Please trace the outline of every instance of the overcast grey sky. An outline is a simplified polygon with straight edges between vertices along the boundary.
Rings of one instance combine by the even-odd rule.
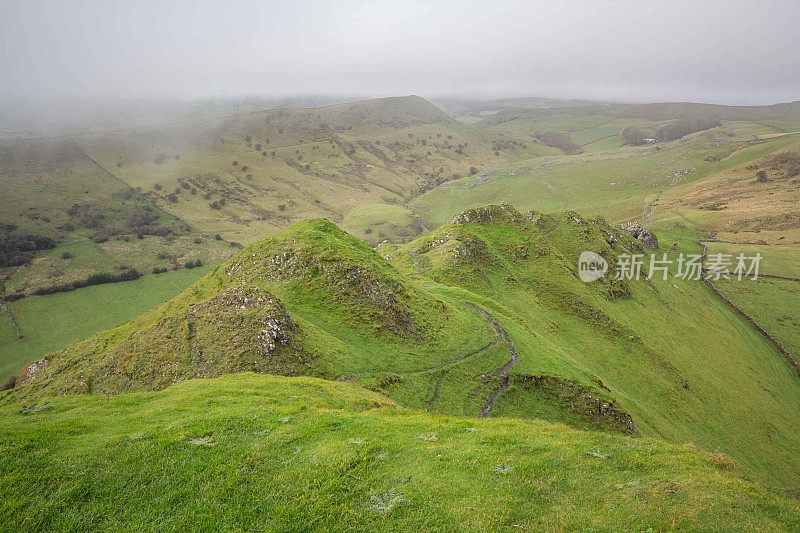
[[[187,97],[312,94],[381,96],[386,95],[539,96],[650,101],[683,100],[746,104],[800,100],[800,1],[649,1],[591,2],[582,0],[529,2],[495,0],[423,2],[398,0],[392,2],[242,1],[233,0],[192,2],[179,0],[78,1],[0,0],[0,97]]]

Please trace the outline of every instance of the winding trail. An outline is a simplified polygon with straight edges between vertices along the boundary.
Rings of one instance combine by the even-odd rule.
[[[441,364],[410,371],[394,372],[390,370],[375,370],[356,373],[348,376],[348,378],[355,379],[371,375],[391,373],[398,375],[410,375],[421,374],[441,370],[445,372],[451,367],[466,360],[481,354],[498,345],[502,339],[503,331],[486,311],[475,305],[465,301],[465,304],[481,312],[494,329],[497,337],[491,342],[481,348],[447,361]]]
[[[416,261],[418,268],[418,272],[416,272],[420,275],[422,275],[426,272],[425,265],[425,259],[421,258],[414,252],[408,252],[409,256],[410,256]]]
[[[479,418],[485,418],[490,414],[499,395],[506,391],[509,386],[509,370],[516,363],[518,358],[516,350],[508,334],[493,317],[490,313],[477,305],[470,302],[464,302],[464,304],[478,311],[492,327],[496,336],[495,340],[479,349],[446,362],[442,364],[412,371],[396,372],[385,370],[368,371],[350,375],[348,379],[356,379],[370,375],[390,373],[401,375],[410,375],[427,373],[435,371],[441,371],[436,383],[433,394],[427,405],[426,409],[430,411],[438,398],[442,384],[451,367],[485,352],[504,341],[508,347],[511,355],[510,360],[496,372],[496,376],[500,378],[500,385],[490,393],[483,408],[479,414]]]
[[[474,304],[465,301],[465,304],[479,311],[492,325],[498,336],[504,339],[509,349],[511,356],[509,361],[497,371],[497,375],[500,379],[500,385],[489,394],[484,407],[479,414],[479,418],[485,418],[490,414],[494,406],[497,397],[508,389],[509,385],[509,370],[517,361],[518,357],[514,346],[507,333],[488,312]]]

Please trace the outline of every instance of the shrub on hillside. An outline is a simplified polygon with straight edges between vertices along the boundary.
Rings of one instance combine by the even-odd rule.
[[[86,205],[73,204],[67,211],[68,216],[77,218],[84,227],[91,229],[99,228],[102,223],[102,216],[99,214],[94,212]]]
[[[17,378],[16,376],[12,376],[1,386],[0,387],[0,391],[2,391],[9,390],[14,388],[16,384]]]
[[[624,128],[621,132],[621,136],[625,139],[627,144],[634,145],[640,145],[644,144],[645,134],[636,126],[631,126]]]
[[[548,146],[559,148],[567,154],[573,155],[582,153],[584,151],[582,147],[572,142],[570,136],[565,134],[553,132],[543,132],[534,136],[543,143]]]
[[[658,129],[655,134],[655,138],[661,141],[665,141],[679,139],[686,135],[720,126],[723,124],[718,120],[712,119],[680,119],[671,122]]]
[[[6,224],[0,223],[0,267],[5,267],[18,266],[29,263],[38,251],[50,249],[54,248],[56,244],[54,240],[48,237],[30,234],[24,230],[17,230],[15,225]]]
[[[136,280],[142,275],[135,269],[130,268],[116,273],[96,273],[89,276],[83,280],[78,280],[74,282],[38,288],[33,291],[33,295],[45,295],[63,292],[68,292],[80,288],[96,285]]]

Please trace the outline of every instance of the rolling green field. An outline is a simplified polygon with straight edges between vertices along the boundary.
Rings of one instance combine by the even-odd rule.
[[[739,254],[743,254],[747,257],[753,257],[759,253],[762,257],[760,264],[760,273],[770,275],[800,278],[800,247],[794,246],[744,244],[724,242],[705,242],[708,254],[725,254],[730,255],[735,259]]]
[[[727,148],[732,154],[718,162],[708,162],[704,160],[708,153],[727,149],[717,147],[716,143],[701,140],[673,143],[657,150],[653,148],[625,148],[615,152],[592,155],[567,156],[554,160],[549,159],[533,160],[495,169],[487,173],[447,183],[413,200],[410,207],[428,223],[434,225],[442,223],[463,209],[499,202],[508,203],[520,209],[534,209],[546,212],[570,208],[589,214],[599,214],[611,220],[622,220],[645,217],[650,210],[650,203],[660,192],[680,184],[699,180],[706,176],[757,158],[791,143],[791,138],[781,138],[733,151],[736,144],[733,140]]]
[[[8,312],[12,314],[25,339],[21,341],[12,327],[6,311],[0,319],[0,382],[4,383],[13,375],[17,375],[25,364],[40,359],[49,352],[61,349],[67,345],[131,319],[154,306],[174,296],[209,271],[209,266],[145,276],[133,281],[94,286],[54,295],[30,297],[6,304]]]

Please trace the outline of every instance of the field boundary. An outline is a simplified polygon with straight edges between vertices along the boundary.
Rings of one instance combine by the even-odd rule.
[[[724,295],[713,283],[710,279],[703,277],[703,281],[711,290],[719,298],[731,309],[746,320],[758,331],[781,353],[788,363],[796,372],[800,378],[800,364],[788,350],[753,318]],[[718,242],[711,240],[702,240],[698,239],[696,242],[702,249],[702,259],[704,259],[706,254],[706,249],[705,242]],[[702,268],[702,274],[709,272],[704,268]]]
[[[0,301],[0,305],[7,316],[17,336],[18,340],[22,341],[26,341],[27,339],[22,332],[17,323],[10,309],[5,301]]]

